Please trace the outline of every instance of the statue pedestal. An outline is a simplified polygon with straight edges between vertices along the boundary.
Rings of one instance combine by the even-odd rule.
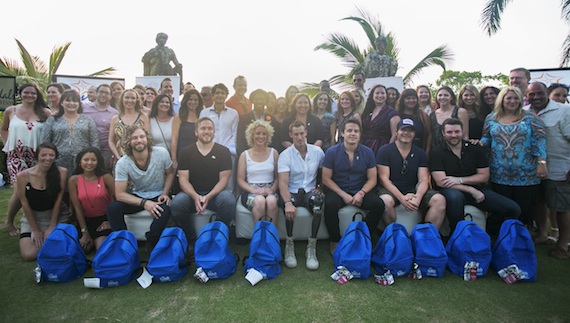
[[[365,80],[364,88],[366,96],[368,96],[371,89],[376,85],[382,84],[387,88],[392,87],[396,88],[400,93],[404,90],[403,78],[398,76],[394,76],[392,77],[386,77],[370,78]]]

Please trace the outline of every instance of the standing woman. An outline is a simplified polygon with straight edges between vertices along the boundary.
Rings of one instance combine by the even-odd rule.
[[[153,102],[156,97],[157,95],[158,97],[158,93],[156,89],[152,87],[147,87],[145,93],[145,98],[143,102],[143,106],[150,107],[152,107]]]
[[[344,140],[341,129],[343,129],[344,125],[348,119],[356,119],[361,123],[362,121],[360,115],[356,111],[356,102],[352,92],[348,91],[340,93],[339,100],[339,108],[336,113],[335,120],[331,126],[330,130],[331,136],[331,145],[335,145],[336,143],[343,142]]]
[[[480,110],[479,93],[477,89],[473,85],[467,84],[460,89],[458,106],[464,108],[467,112],[469,123],[469,139],[481,139],[483,126],[486,115],[482,115]]]
[[[521,221],[528,224],[533,218],[533,209],[541,179],[545,178],[548,172],[546,162],[546,132],[544,122],[533,113],[523,110],[523,99],[521,91],[516,87],[506,87],[499,93],[494,112],[487,116],[481,141],[483,145],[490,148],[489,166],[492,189],[498,193],[511,199],[518,203],[522,211],[521,216]],[[546,236],[542,238],[548,240]]]
[[[365,107],[366,100],[364,91],[360,88],[354,87],[350,90],[354,96],[356,103],[356,112],[361,115],[362,115],[363,112]]]
[[[241,198],[242,205],[252,212],[253,220],[255,224],[262,216],[266,215],[270,217],[273,223],[278,224],[278,207],[277,203],[278,199],[277,190],[278,186],[277,171],[278,154],[276,150],[268,146],[272,139],[274,129],[268,122],[260,120],[255,120],[249,124],[246,130],[246,140],[250,148],[242,152],[239,158],[238,165],[238,172],[237,181],[239,186],[243,191]]]
[[[275,114],[276,108],[276,104],[277,98],[274,92],[267,92],[267,98],[266,109],[266,113],[272,116]]]
[[[58,112],[60,99],[64,91],[64,87],[59,83],[53,83],[48,85],[46,89],[48,102],[49,102],[49,106],[48,107],[54,115]]]
[[[418,93],[419,104],[420,108],[429,116],[434,109],[434,105],[433,107],[431,92],[429,87],[425,85],[419,85],[416,89],[417,95]]]
[[[400,97],[400,93],[399,92],[396,88],[392,87],[388,87],[390,88],[387,88],[387,99],[386,104],[391,107],[394,108],[396,107],[397,102]]]
[[[41,142],[51,142],[56,146],[59,153],[57,161],[58,165],[66,168],[69,175],[73,174],[75,165],[75,156],[82,150],[88,147],[94,147],[99,148],[98,132],[95,123],[92,118],[86,115],[82,114],[82,106],[79,93],[73,90],[66,90],[62,95],[58,113],[52,116],[46,121],[41,137]]]
[[[173,168],[176,169],[178,164],[177,157],[182,149],[196,142],[195,125],[204,106],[203,98],[198,90],[194,89],[190,89],[185,92],[182,100],[181,101],[179,112],[174,117],[172,125],[171,158],[173,162]]]
[[[34,155],[37,165],[17,174],[17,192],[25,215],[21,220],[21,232],[19,244],[21,255],[24,261],[34,261],[43,243],[57,224],[67,222],[67,213],[60,213],[60,208],[67,179],[67,170],[63,167],[58,167],[55,161],[58,157],[57,148],[52,144],[47,142],[39,145]]]
[[[119,81],[115,81],[111,83],[111,90],[112,90],[111,94],[112,96],[110,101],[110,105],[115,108],[118,108],[118,103],[119,105],[121,95],[125,89],[122,83],[118,82]]]
[[[556,102],[558,102],[563,104],[567,104],[568,100],[569,86],[564,84],[558,83],[551,83],[547,89],[547,93],[548,93],[550,99]]]
[[[75,174],[69,178],[68,184],[70,200],[74,208],[76,217],[81,230],[81,234],[80,243],[86,253],[90,252],[93,246],[98,250],[102,242],[111,232],[111,228],[107,218],[106,212],[107,206],[113,201],[114,187],[114,180],[111,174],[105,172],[103,157],[98,149],[93,147],[88,147],[80,152],[76,158]]]
[[[431,150],[432,137],[431,130],[431,122],[429,117],[419,105],[417,92],[413,89],[404,89],[397,104],[397,111],[402,120],[407,118],[414,121],[415,135],[413,143],[424,150],[428,156]]]
[[[456,106],[456,97],[452,89],[446,86],[442,86],[436,93],[436,101],[438,106],[437,110],[433,111],[430,115],[432,131],[432,143],[431,147],[433,148],[445,142],[442,133],[442,128],[441,124],[448,118],[455,118],[460,120],[463,124],[463,140],[469,140],[469,126],[467,112],[465,109]]]
[[[288,87],[285,94],[285,98],[287,103],[288,110],[288,114],[293,114],[295,113],[294,108],[292,105],[293,100],[298,93],[300,93],[299,89],[295,86],[292,85]]]
[[[137,93],[133,90],[130,89],[123,92],[120,96],[118,103],[119,114],[116,115],[111,119],[109,135],[109,147],[112,151],[115,163],[124,155],[123,145],[123,139],[125,139],[127,127],[142,125],[150,134],[150,122],[148,116],[141,111],[142,105]]]
[[[323,146],[324,133],[321,121],[314,115],[310,114],[311,106],[310,100],[307,94],[303,93],[298,93],[291,103],[293,109],[294,115],[285,118],[281,126],[280,136],[282,147],[287,148],[292,145],[291,139],[289,136],[289,126],[295,119],[301,122],[306,126],[307,132],[307,143],[309,143],[321,147]]]
[[[170,96],[162,94],[155,99],[149,116],[150,122],[150,133],[153,140],[153,145],[162,147],[168,150],[169,154],[171,154],[172,128],[174,116],[174,112]]]
[[[285,147],[283,147],[281,143],[282,141],[280,135],[280,131],[282,124],[287,116],[288,112],[287,111],[288,107],[286,99],[283,97],[279,97],[276,101],[276,105],[274,114],[272,114],[275,127],[275,131],[273,141],[275,143],[280,143],[275,145],[274,144],[274,148],[278,150],[279,154],[283,151]]]
[[[330,98],[327,93],[323,92],[319,92],[313,100],[313,115],[314,115],[321,120],[323,131],[323,146],[322,148],[325,152],[331,145],[335,145],[332,139],[333,134],[331,126],[334,123],[335,119],[334,115],[331,113],[332,109],[332,103]]]
[[[140,84],[136,84],[133,88],[137,93],[142,103],[142,110],[145,114],[149,115],[151,111],[152,105],[152,104],[147,106],[146,103],[146,91],[145,87]]]
[[[494,110],[496,98],[500,91],[499,89],[493,86],[484,86],[480,91],[479,98],[480,96],[480,112],[481,116],[485,117]]]
[[[8,202],[6,226],[11,236],[15,236],[20,233],[14,225],[14,219],[21,206],[17,193],[17,184],[16,177],[18,173],[33,166],[35,163],[34,155],[37,147],[40,142],[41,133],[44,123],[51,114],[51,111],[47,108],[42,94],[37,85],[31,83],[27,83],[20,86],[19,93],[22,103],[5,109],[3,116],[0,132],[3,144],[3,150],[6,154],[6,164],[10,179],[13,186],[13,193]]]
[[[373,150],[375,156],[378,149],[384,145],[395,141],[397,131],[395,131],[400,118],[395,110],[386,104],[387,94],[385,85],[376,85],[371,89],[362,118],[362,143]]]

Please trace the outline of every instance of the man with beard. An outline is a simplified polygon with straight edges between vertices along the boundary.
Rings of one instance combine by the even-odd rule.
[[[189,216],[194,213],[202,216],[206,209],[213,210],[228,227],[235,216],[235,198],[231,192],[225,190],[231,174],[231,155],[227,148],[213,141],[215,130],[213,121],[205,116],[197,120],[195,133],[198,142],[183,149],[180,154],[179,161],[178,174],[181,192],[177,194],[172,203],[173,218],[179,227],[183,228],[190,246],[196,241],[195,231]]]
[[[497,238],[500,226],[504,220],[511,218],[516,219],[520,216],[521,210],[516,202],[493,191],[487,187],[489,176],[489,165],[486,153],[481,146],[473,144],[463,140],[463,124],[459,119],[449,118],[442,123],[442,133],[445,142],[431,150],[430,159],[430,171],[437,188],[447,201],[446,212],[452,232],[455,228],[458,222],[464,219],[464,205],[472,205],[484,211],[492,212],[487,221],[487,231],[492,238]]]
[[[115,195],[116,201],[110,204],[107,209],[107,214],[112,230],[115,231],[127,229],[124,219],[124,214],[136,213],[144,209],[150,213],[154,219],[146,235],[147,241],[147,251],[150,253],[158,241],[162,232],[167,225],[170,217],[170,200],[169,193],[174,177],[174,172],[168,151],[161,147],[153,147],[151,137],[143,126],[134,126],[127,128],[125,154],[117,163],[115,169]]]
[[[111,167],[113,154],[109,147],[108,139],[109,135],[109,127],[112,117],[119,113],[116,109],[110,106],[111,94],[112,91],[110,86],[106,84],[100,84],[96,90],[96,99],[94,103],[87,103],[82,105],[83,110],[83,114],[90,116],[95,123],[99,137],[99,144],[100,150],[105,162],[104,166],[108,169]]]

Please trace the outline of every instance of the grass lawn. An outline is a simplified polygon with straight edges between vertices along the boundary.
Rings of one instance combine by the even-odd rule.
[[[537,247],[539,265],[537,282],[506,285],[491,269],[488,276],[475,282],[466,282],[448,272],[440,279],[428,278],[417,281],[406,278],[398,278],[393,286],[382,286],[375,284],[372,277],[367,280],[354,280],[345,285],[338,285],[329,278],[333,268],[332,258],[328,253],[328,241],[320,241],[318,245],[319,271],[311,272],[304,267],[306,242],[298,242],[295,247],[299,266],[295,269],[282,268],[282,274],[275,279],[264,281],[252,288],[244,278],[243,266],[239,265],[236,274],[226,280],[213,280],[202,286],[192,275],[196,266],[191,266],[189,274],[180,281],[162,284],[156,283],[145,290],[134,281],[125,286],[100,290],[86,289],[81,279],[65,284],[43,283],[37,286],[33,279],[34,262],[26,263],[21,260],[18,247],[18,238],[10,237],[4,229],[0,233],[0,322],[60,321],[81,322],[142,322],[151,321],[180,322],[192,321],[201,322],[387,322],[395,321],[464,322],[570,322],[570,261],[559,261],[546,256],[550,247]],[[0,221],[5,221],[7,200],[12,193],[12,189],[0,189]],[[248,253],[247,245],[233,245],[232,249],[242,257]],[[141,250],[141,259],[148,260],[147,253]],[[94,277],[90,269],[85,276]]]

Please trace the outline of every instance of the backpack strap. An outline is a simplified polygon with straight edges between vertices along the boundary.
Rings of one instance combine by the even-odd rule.
[[[217,217],[217,213],[213,213],[210,217],[209,222],[210,223],[214,222],[214,218],[217,222],[218,221],[220,220],[218,216]]]
[[[265,217],[266,221],[272,222],[273,219],[267,215],[264,215],[260,217],[258,221],[260,221],[264,219]]]
[[[356,216],[359,215],[361,216],[361,221],[365,220],[364,219],[364,214],[361,212],[357,212],[353,215],[352,220],[353,222],[356,221]]]

